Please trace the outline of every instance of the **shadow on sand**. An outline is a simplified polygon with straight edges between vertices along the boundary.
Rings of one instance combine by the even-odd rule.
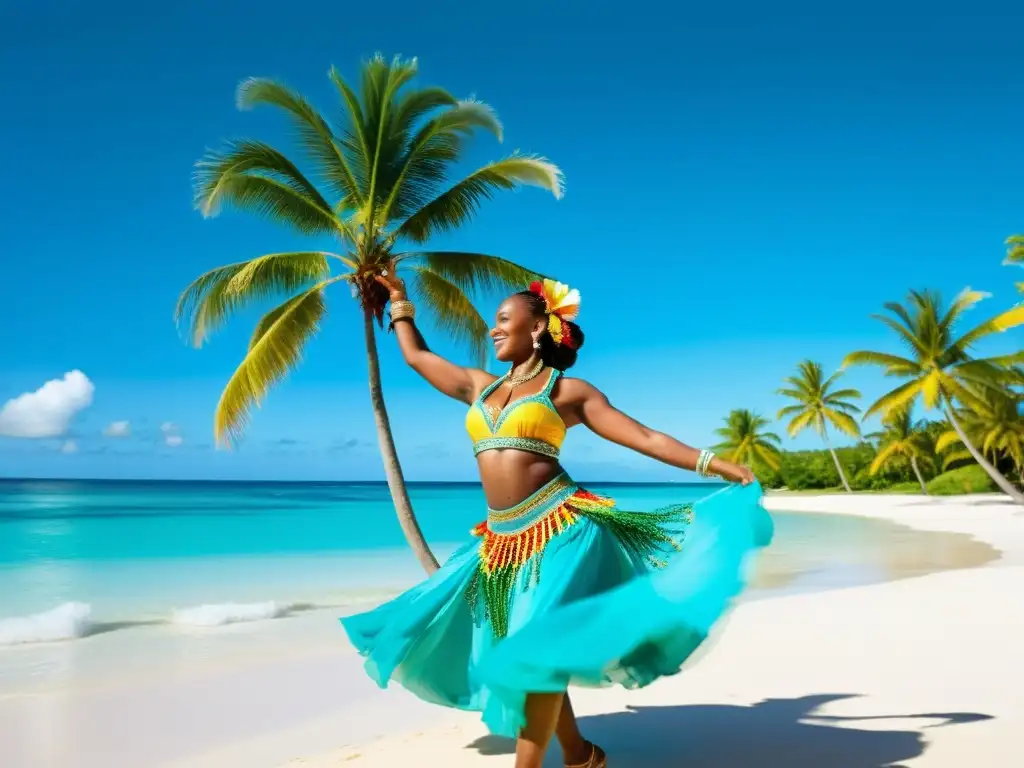
[[[632,708],[628,711],[580,718],[582,731],[605,748],[613,768],[737,768],[891,768],[922,754],[927,746],[922,730],[991,719],[990,715],[971,713],[930,713],[882,715],[859,717],[819,715],[813,713],[829,702],[854,697],[850,694],[816,694],[794,699],[769,699],[753,706],[707,705]],[[467,746],[488,755],[514,754],[514,741],[488,736]],[[915,730],[862,730],[855,727],[856,723],[882,720],[916,720]],[[554,745],[545,766],[560,766],[558,750]]]

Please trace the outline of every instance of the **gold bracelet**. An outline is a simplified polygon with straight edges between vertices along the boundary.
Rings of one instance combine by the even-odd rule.
[[[391,303],[390,315],[392,322],[403,319],[411,319],[415,317],[415,307],[413,303],[407,300],[399,300]]]
[[[696,463],[695,472],[700,476],[707,477],[713,475],[709,470],[711,463],[715,457],[715,455],[712,451],[704,449],[700,451],[698,459]]]

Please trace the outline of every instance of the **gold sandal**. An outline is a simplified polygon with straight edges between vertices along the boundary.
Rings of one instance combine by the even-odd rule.
[[[605,754],[602,749],[592,742],[586,742],[591,746],[592,750],[591,756],[587,762],[582,764],[566,765],[565,768],[607,768],[607,759]]]

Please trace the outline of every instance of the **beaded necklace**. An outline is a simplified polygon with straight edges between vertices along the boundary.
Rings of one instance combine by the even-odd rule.
[[[537,363],[526,374],[513,375],[514,367],[502,379],[500,383],[509,386],[509,398],[511,398],[512,391],[516,387],[529,381],[540,375],[544,368],[544,364],[542,359],[538,359]],[[490,416],[492,422],[496,422],[505,408],[512,402],[508,398],[503,406],[483,404]]]

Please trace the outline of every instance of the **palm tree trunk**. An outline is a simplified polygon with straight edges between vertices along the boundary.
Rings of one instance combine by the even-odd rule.
[[[927,487],[919,468],[915,456],[911,456],[910,460],[912,468],[919,482],[923,494],[928,495]]]
[[[853,492],[847,480],[844,472],[837,455],[831,444],[830,440],[827,433],[827,427],[822,427],[822,437],[832,457],[842,484],[847,492]]]
[[[364,329],[367,357],[371,402],[388,485],[403,534],[421,565],[429,574],[437,570],[439,565],[423,535],[411,505],[393,437],[384,399],[372,314],[364,310]]]
[[[1024,504],[1024,496],[989,462],[982,455],[968,438],[955,416],[948,400],[943,400],[943,411],[960,440],[975,460],[993,480],[1001,490],[1019,504]]]

